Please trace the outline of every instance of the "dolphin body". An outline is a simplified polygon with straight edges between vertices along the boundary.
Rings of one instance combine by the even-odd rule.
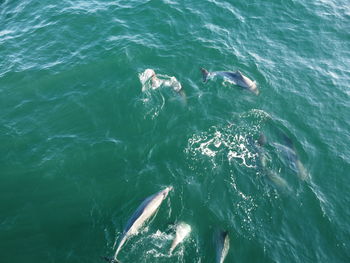
[[[255,147],[258,153],[260,164],[262,171],[266,174],[267,178],[277,186],[283,189],[289,189],[288,183],[280,176],[274,171],[269,169],[268,167],[268,163],[269,157],[267,153],[263,148],[267,142],[266,136],[264,134],[260,134],[259,138],[256,145],[253,141],[252,143]]]
[[[191,226],[187,224],[182,222],[183,223],[179,223],[176,228],[176,234],[175,238],[172,243],[169,253],[170,254],[172,254],[173,251],[179,243],[180,243],[188,236],[191,231]]]
[[[250,80],[249,78],[245,76],[239,71],[234,72],[226,71],[220,71],[210,72],[203,68],[201,68],[201,70],[203,78],[203,82],[205,83],[210,79],[212,79],[217,76],[221,76],[225,79],[223,80],[239,86],[248,90],[258,96],[259,92],[259,91],[256,85],[255,81]]]
[[[309,177],[308,173],[306,169],[300,160],[298,156],[294,147],[294,145],[290,146],[286,146],[278,143],[273,143],[273,145],[277,148],[284,154],[288,161],[292,164],[293,168],[296,172],[298,176],[301,180],[305,180]]]
[[[119,244],[112,260],[108,260],[111,262],[120,262],[117,260],[117,256],[121,249],[123,245],[130,236],[136,234],[145,222],[152,217],[158,209],[169,193],[173,188],[171,185],[163,190],[148,197],[143,201],[128,221],[121,237]]]
[[[143,91],[147,90],[148,85],[154,90],[159,88],[162,86],[166,87],[170,87],[176,92],[180,93],[183,89],[181,84],[174,76],[170,76],[158,74],[157,75],[153,69],[146,69],[143,73],[139,74],[139,78],[142,85],[142,91]]]
[[[289,187],[287,181],[280,176],[274,171],[270,170],[267,166],[267,161],[268,157],[266,153],[262,151],[259,154],[260,163],[261,163],[263,170],[265,173],[268,179],[275,185],[282,189],[289,190]]]
[[[286,134],[282,133],[282,138],[285,144],[273,143],[273,145],[281,151],[293,166],[298,175],[301,180],[305,180],[309,178],[309,174],[303,164],[300,160],[293,142]],[[274,183],[285,188],[288,186],[285,180],[276,174],[267,170],[268,171],[267,175]],[[260,161],[264,170],[266,167],[267,158],[266,153],[261,150],[259,152]],[[258,140],[258,145],[260,149],[266,144],[266,139],[265,135],[261,134]]]
[[[157,75],[153,69],[146,69],[144,72],[139,74],[139,78],[142,85],[142,92],[144,92],[149,89],[155,90],[160,88],[161,87],[166,87],[170,88],[181,96],[186,104],[187,104],[187,97],[185,92],[181,84],[176,78],[177,77],[171,76],[158,74]]]
[[[286,145],[282,145],[275,143],[274,145],[281,149],[285,154],[288,159],[294,164],[294,167],[297,172],[297,174],[301,180],[305,180],[308,179],[309,175],[306,169],[301,161],[300,162],[299,156],[297,153],[297,151],[293,142],[287,135],[283,134],[283,138]]]
[[[227,231],[223,231],[221,230],[217,233],[216,248],[216,263],[223,263],[228,253],[230,245],[230,240]]]

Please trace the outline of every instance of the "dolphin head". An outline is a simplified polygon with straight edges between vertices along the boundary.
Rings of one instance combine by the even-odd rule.
[[[258,89],[255,81],[253,82],[252,83],[249,87],[249,88],[254,94],[259,95],[259,89]]]
[[[162,191],[163,199],[165,199],[170,191],[174,189],[172,188],[174,187],[170,186],[166,188]]]

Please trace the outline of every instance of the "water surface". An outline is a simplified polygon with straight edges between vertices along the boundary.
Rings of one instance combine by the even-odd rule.
[[[0,1],[0,241],[0,262],[99,262],[101,255],[114,255],[114,245],[129,218],[144,198],[170,185],[175,188],[160,208],[156,216],[141,232],[126,243],[119,255],[121,262],[213,262],[215,257],[214,233],[219,229],[230,231],[231,247],[225,262],[345,262],[349,260],[350,229],[349,216],[350,122],[349,118],[350,54],[350,6],[345,0],[227,1],[129,1],[80,0],[76,1],[6,1]],[[261,94],[257,96],[235,86],[225,86],[218,80],[203,85],[200,70],[201,66],[210,70],[240,70],[256,82]],[[138,75],[148,68],[154,69],[157,73],[176,77],[184,88],[186,99],[169,89],[143,91]],[[191,236],[169,256],[168,252],[174,235],[174,225],[182,220],[192,226]],[[292,149],[309,176],[303,180],[293,158],[287,150]],[[269,179],[270,172],[286,181],[287,187],[281,187]],[[262,147],[257,144],[260,134],[265,134],[267,142]],[[261,158],[267,156],[264,166]]]

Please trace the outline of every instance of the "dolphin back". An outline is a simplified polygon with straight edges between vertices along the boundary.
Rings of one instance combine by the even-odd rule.
[[[218,73],[218,74],[226,77],[230,79],[231,80],[235,80],[240,79],[242,78],[240,74],[237,73],[239,72],[237,72],[221,71],[219,72]]]
[[[284,133],[281,133],[281,136],[285,144],[286,145],[290,148],[294,150],[295,147],[293,142],[291,138]]]
[[[158,195],[160,193],[157,193],[150,196],[143,200],[143,201],[136,210],[130,218],[127,223],[123,232],[123,236],[128,232],[135,222],[142,214],[147,206],[154,198],[154,197]]]
[[[176,228],[176,232],[175,237],[172,243],[171,247],[169,251],[169,254],[172,254],[173,251],[179,243],[180,243],[188,236],[191,231],[191,226],[187,224],[182,222],[183,223],[179,223]]]
[[[134,224],[137,219],[141,216],[145,208],[150,201],[153,196],[153,195],[145,199],[133,214],[128,221],[126,225],[120,238],[120,240],[114,256],[113,261],[109,261],[112,262],[118,262],[117,260],[117,256],[122,247],[126,241],[127,238],[130,233],[129,232],[129,231]]]
[[[113,257],[114,262],[118,262],[117,260],[117,256],[121,249],[123,245],[126,241],[128,237],[129,236],[133,234],[131,230],[132,228],[135,224],[138,219],[144,214],[145,210],[152,201],[159,196],[163,194],[164,190],[162,190],[146,198],[139,206],[128,221],[122,235],[121,235],[119,244],[115,253],[114,258]],[[143,222],[140,223],[138,227],[140,227]]]
[[[229,247],[229,240],[228,231],[219,231],[218,235],[217,236],[217,251],[216,262],[219,263],[223,263],[228,253]]]

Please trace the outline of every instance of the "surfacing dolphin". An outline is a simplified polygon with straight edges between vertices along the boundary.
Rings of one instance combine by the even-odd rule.
[[[188,236],[191,231],[191,226],[185,223],[181,222],[182,223],[177,224],[176,228],[176,232],[175,237],[172,243],[169,253],[171,255],[173,251],[179,243],[180,243]]]
[[[170,88],[177,93],[182,97],[185,103],[187,103],[187,98],[184,89],[179,81],[173,76],[164,75],[160,74],[156,74],[154,70],[152,69],[146,69],[145,71],[139,74],[139,78],[142,85],[142,92],[144,92],[151,89],[154,90],[158,89],[162,87],[166,87]]]
[[[122,235],[121,236],[119,244],[115,253],[113,259],[105,258],[106,260],[114,263],[119,261],[117,260],[117,256],[126,240],[131,236],[138,233],[138,231],[143,225],[146,221],[152,217],[158,209],[169,193],[173,188],[171,185],[163,190],[146,198],[136,210],[128,221]]]
[[[230,245],[230,240],[227,231],[223,231],[221,230],[216,233],[216,263],[223,263],[228,253]]]
[[[209,80],[215,78],[216,76],[220,76],[223,77],[224,81],[237,85],[248,90],[258,96],[259,92],[259,91],[256,85],[256,82],[243,75],[240,71],[233,72],[229,71],[220,71],[210,72],[207,70],[203,68],[201,68],[201,70],[203,78],[203,82],[205,83]]]

